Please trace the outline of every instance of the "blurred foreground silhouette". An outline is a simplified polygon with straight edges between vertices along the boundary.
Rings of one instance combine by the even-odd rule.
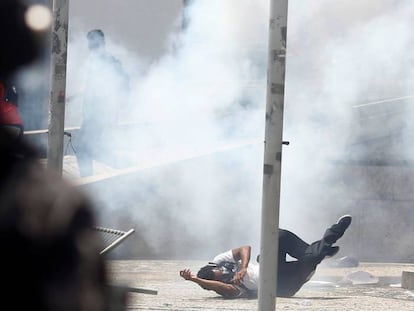
[[[1,304],[17,310],[33,309],[38,310],[125,310],[125,297],[123,293],[118,295],[107,284],[107,278],[104,260],[99,254],[101,242],[95,230],[95,216],[88,198],[76,188],[67,183],[57,174],[47,171],[39,165],[36,159],[36,149],[23,141],[20,136],[13,135],[0,123],[0,242],[2,246],[2,256],[0,256],[0,266],[3,286]],[[0,0],[0,36],[2,40],[2,47],[0,51],[0,78],[6,80],[18,69],[36,60],[42,47],[39,40],[40,34],[30,29],[25,22],[24,15],[27,9],[23,2],[15,0]]]

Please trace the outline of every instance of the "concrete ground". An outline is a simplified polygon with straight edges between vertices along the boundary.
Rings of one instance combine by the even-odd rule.
[[[414,310],[414,291],[401,288],[401,279],[402,271],[414,271],[414,264],[376,263],[360,263],[357,267],[347,268],[331,268],[328,264],[320,265],[311,280],[293,298],[276,298],[276,310],[351,310],[355,311],[376,310],[388,310],[397,311]],[[153,295],[138,293],[128,293],[127,310],[168,310],[183,311],[218,310],[222,311],[257,310],[258,306],[258,299],[238,299],[232,300],[224,299],[213,292],[204,290],[194,283],[183,280],[179,275],[179,270],[186,267],[195,271],[206,262],[200,261],[126,260],[109,261],[111,283],[120,285],[157,290],[157,295]],[[365,283],[372,282],[376,284],[355,284],[356,280],[352,283],[348,277],[352,275],[359,275],[359,280]]]

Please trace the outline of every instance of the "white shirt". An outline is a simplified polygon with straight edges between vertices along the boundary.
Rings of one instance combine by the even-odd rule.
[[[258,290],[259,280],[259,265],[254,263],[249,262],[245,276],[243,278],[242,283],[247,289],[256,291]],[[220,262],[228,261],[233,262],[239,264],[239,266],[238,270],[240,269],[241,261],[236,261],[233,256],[232,250],[229,250],[214,257],[213,262],[217,264],[222,263]]]

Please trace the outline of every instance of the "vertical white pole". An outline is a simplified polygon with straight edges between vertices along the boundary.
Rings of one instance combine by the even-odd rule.
[[[47,167],[61,174],[63,163],[63,146],[64,130],[65,108],[66,84],[67,51],[68,29],[68,12],[69,14],[68,0],[53,0],[53,19],[52,32],[51,71],[51,81],[49,123],[47,158]]]
[[[276,306],[277,274],[278,252],[278,239],[281,169],[284,98],[285,80],[286,43],[287,21],[287,0],[270,0],[270,16],[268,57],[267,100],[265,122],[265,139],[264,162],[263,189],[261,231],[260,262],[260,276],[258,306],[258,311],[274,311]]]

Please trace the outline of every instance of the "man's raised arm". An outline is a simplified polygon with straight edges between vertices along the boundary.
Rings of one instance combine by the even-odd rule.
[[[233,257],[236,261],[241,261],[241,265],[240,269],[235,275],[233,279],[234,284],[239,284],[242,282],[243,278],[246,273],[248,265],[250,261],[251,251],[251,246],[247,245],[232,249]]]

